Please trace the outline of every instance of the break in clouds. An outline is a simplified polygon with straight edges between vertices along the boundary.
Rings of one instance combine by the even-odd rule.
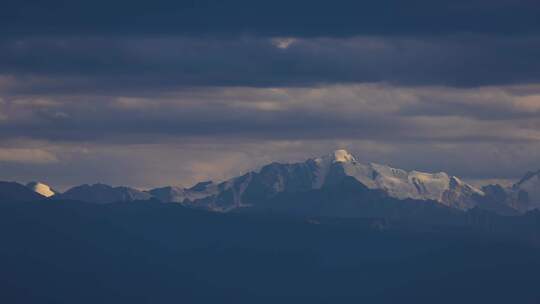
[[[7,29],[0,36],[0,179],[24,181],[40,179],[60,188],[84,182],[128,183],[142,188],[173,183],[187,185],[203,179],[220,179],[241,173],[271,161],[297,161],[346,147],[365,162],[380,162],[407,169],[444,171],[470,179],[515,178],[540,167],[540,72],[538,8],[532,1],[485,1],[477,0],[434,5],[433,1],[415,1],[415,9],[398,1],[374,15],[380,7],[374,3],[362,6],[352,2],[330,7],[318,0],[307,5],[277,3],[268,7],[235,1],[219,6],[186,6],[172,1],[168,10],[151,10],[137,0],[124,7],[119,2],[103,10],[99,1],[82,8],[33,6],[31,11],[18,2],[8,3],[9,13],[0,22]],[[128,15],[139,16],[136,21],[126,19]]]

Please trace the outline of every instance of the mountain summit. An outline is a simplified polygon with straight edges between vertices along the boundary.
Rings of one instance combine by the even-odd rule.
[[[37,181],[31,181],[33,182],[29,182],[26,186],[30,189],[39,194],[44,196],[45,197],[50,197],[54,195],[55,195],[56,191],[52,190],[50,186],[41,182]]]
[[[342,149],[338,149],[340,150],[336,150],[332,153],[326,156],[324,156],[320,158],[318,158],[319,160],[328,159],[333,160],[331,161],[335,163],[338,162],[344,162],[342,163],[349,162],[354,162],[356,161],[355,157],[346,150]]]

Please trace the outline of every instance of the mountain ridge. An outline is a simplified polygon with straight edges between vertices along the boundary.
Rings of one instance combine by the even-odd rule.
[[[298,192],[322,188],[326,185],[337,183],[344,177],[349,176],[354,178],[371,190],[382,190],[391,197],[399,199],[414,199],[428,201],[437,201],[444,205],[463,210],[475,207],[475,196],[485,195],[481,190],[463,182],[458,178],[442,172],[436,173],[428,173],[417,171],[407,171],[376,163],[362,164],[351,154],[345,150],[341,149],[320,157],[309,159],[303,162],[293,163],[272,163],[262,167],[259,171],[252,171],[238,177],[227,180],[219,184],[209,184],[204,189],[208,195],[202,198],[191,199],[186,198],[182,203],[196,207],[226,211],[236,208],[257,204],[257,200],[263,200],[282,192]],[[192,191],[186,189],[186,194],[196,194]]]
[[[99,183],[90,185],[86,184],[73,187],[62,193],[56,192],[43,182],[32,182],[25,186],[40,195],[33,198],[40,198],[77,200],[98,203],[127,202],[137,200],[155,199],[162,202],[178,203],[189,207],[222,212],[227,212],[237,209],[253,207],[273,201],[283,193],[305,193],[341,184],[344,178],[352,178],[369,191],[381,192],[387,197],[400,201],[415,200],[436,203],[450,208],[464,211],[477,207],[506,214],[521,213],[540,207],[540,170],[528,172],[525,176],[511,187],[505,187],[498,185],[488,185],[479,189],[445,172],[428,173],[415,170],[409,171],[375,163],[360,163],[354,155],[343,149],[339,149],[322,156],[308,159],[302,162],[285,163],[273,162],[249,172],[220,182],[206,181],[200,182],[190,187],[167,186],[155,188],[144,191],[124,186],[115,187]]]

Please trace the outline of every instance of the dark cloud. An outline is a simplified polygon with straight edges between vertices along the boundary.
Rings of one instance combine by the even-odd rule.
[[[137,94],[181,86],[307,86],[319,84],[371,82],[385,82],[403,85],[439,85],[469,87],[484,85],[531,83],[540,81],[540,58],[536,50],[540,49],[540,36],[514,37],[464,35],[444,38],[409,38],[357,37],[339,39],[321,38],[289,40],[287,48],[279,47],[279,40],[250,37],[224,39],[210,38],[95,38],[91,39],[71,38],[37,38],[6,40],[0,42],[0,69],[3,73],[21,78],[39,77],[45,80],[42,84],[32,80],[28,85],[18,88],[23,93],[43,91],[49,93],[54,91],[83,92],[137,91]]]
[[[202,105],[196,108],[183,107],[179,105],[174,107],[166,106],[158,111],[143,108],[133,110],[111,107],[97,103],[93,105],[84,105],[74,104],[66,106],[60,113],[55,109],[36,110],[27,117],[3,125],[0,131],[0,138],[6,139],[24,137],[54,141],[74,141],[78,142],[93,141],[124,143],[162,141],[169,137],[176,138],[208,137],[219,136],[250,139],[300,139],[348,138],[355,137],[363,138],[390,137],[398,137],[408,126],[397,119],[391,121],[381,120],[380,117],[359,114],[353,118],[345,119],[338,114],[318,112],[298,112],[294,109],[274,111],[261,111],[256,109],[231,107],[224,105]]]
[[[540,28],[539,18],[540,7],[535,0],[459,0],[453,1],[415,0],[411,1],[391,0],[377,0],[363,1],[353,0],[331,1],[314,0],[288,1],[283,0],[265,1],[234,0],[230,1],[209,0],[185,1],[161,0],[153,1],[133,0],[107,1],[103,0],[87,1],[67,1],[9,0],[3,2],[0,23],[3,35],[37,35],[50,34],[89,35],[173,34],[190,35],[236,35],[243,33],[272,36],[281,35],[308,36],[347,36],[363,34],[408,35],[426,35],[465,32],[508,34],[537,33]]]
[[[429,94],[420,94],[416,103],[400,109],[400,114],[404,116],[416,116],[437,117],[452,116],[467,117],[479,120],[497,120],[510,122],[524,120],[537,121],[540,117],[540,95],[533,91],[527,92],[531,87],[539,87],[530,85],[529,88],[524,87],[520,90],[516,91],[510,87],[488,87],[469,89],[465,92],[446,90],[441,88],[432,90]],[[530,95],[522,95],[525,92]]]
[[[93,95],[53,95],[5,96],[0,112],[5,117],[0,122],[0,138],[7,140],[21,137],[51,141],[137,143],[159,142],[168,139],[227,137],[249,140],[257,139],[274,140],[338,139],[373,140],[384,142],[494,142],[509,143],[538,141],[538,128],[530,122],[540,118],[539,95],[525,86],[526,96],[503,87],[491,87],[472,89],[460,89],[441,87],[397,87],[389,85],[342,85],[307,88],[272,88],[226,87],[184,88],[179,91],[162,91],[151,96]]]

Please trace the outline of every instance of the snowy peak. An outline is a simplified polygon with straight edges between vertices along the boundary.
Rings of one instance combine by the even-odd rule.
[[[46,197],[50,197],[56,194],[56,192],[50,188],[50,186],[38,181],[32,181],[27,184],[26,187],[37,193]]]
[[[314,160],[317,167],[313,188],[318,189],[325,185],[334,183],[336,178],[347,176],[353,177],[368,188],[375,190],[382,190],[391,197],[402,199],[434,200],[449,206],[461,209],[468,209],[475,206],[473,195],[483,195],[483,192],[465,183],[458,178],[442,172],[436,173],[429,173],[417,171],[408,171],[376,163],[362,164],[350,153],[345,150],[337,150],[332,153]]]
[[[338,149],[340,150],[336,150],[331,154],[333,158],[333,162],[340,162],[344,163],[348,162],[352,162],[356,161],[353,155],[351,154],[347,151],[343,149]]]
[[[445,172],[433,173],[429,173],[417,171],[408,171],[374,163],[366,165],[357,163],[345,166],[345,172],[350,176],[354,177],[370,189],[378,189],[382,190],[392,197],[400,199],[408,199],[406,198],[425,200],[434,200],[449,205],[454,205],[454,202],[448,201],[446,192],[456,189],[458,185],[464,184],[459,179],[448,176]]]
[[[321,164],[324,163],[330,164],[335,163],[340,163],[355,162],[356,160],[354,156],[346,150],[342,149],[338,149],[326,155],[315,159],[316,162]]]
[[[384,190],[392,197],[403,199],[407,198],[429,200],[441,201],[444,192],[450,187],[448,175],[444,172],[438,173],[428,173],[417,171],[408,172],[402,169],[398,169],[383,165],[374,164],[370,164],[370,168],[373,170],[374,184],[370,185],[372,188],[376,188]]]
[[[313,159],[308,160],[303,164],[315,164],[315,168],[313,172],[314,177],[312,183],[312,189],[318,189],[329,182],[328,177],[332,175],[332,171],[335,171],[335,166],[341,164],[352,164],[357,162],[355,157],[350,153],[346,150],[342,149],[338,149],[326,155]]]

